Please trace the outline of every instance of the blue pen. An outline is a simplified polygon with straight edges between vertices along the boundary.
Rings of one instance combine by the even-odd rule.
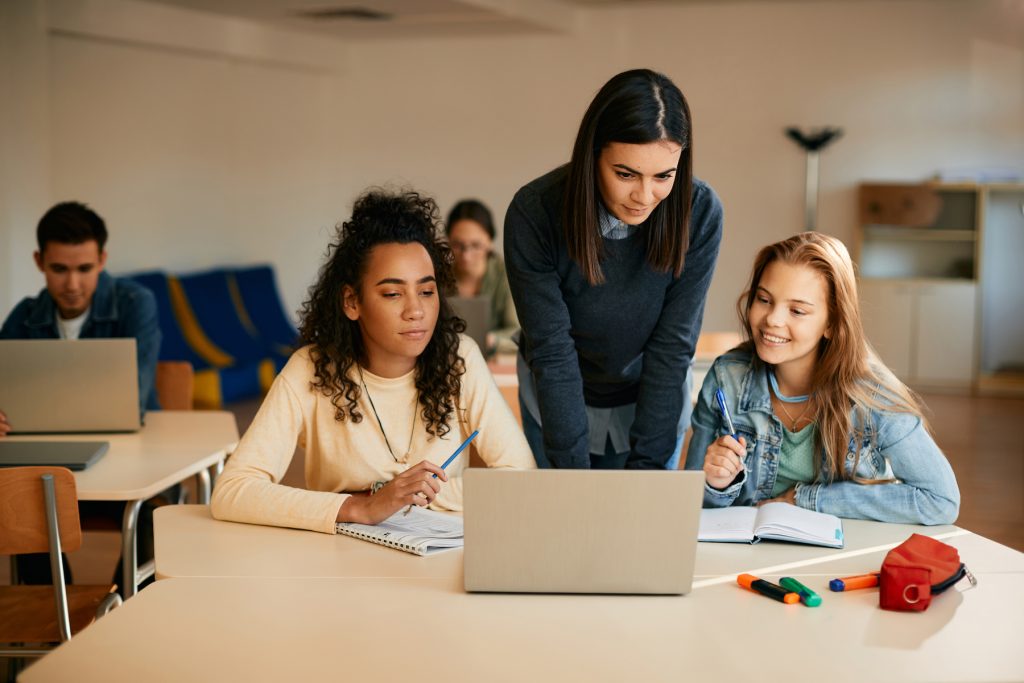
[[[480,432],[476,429],[469,437],[462,442],[462,443],[446,461],[440,466],[443,471],[469,444]],[[438,478],[435,473],[432,478]]]
[[[720,387],[716,392],[715,396],[729,433],[734,439],[738,439],[726,402],[725,395]]]
[[[453,453],[440,467],[443,470],[454,461],[454,460],[470,443],[479,433],[479,430],[474,430],[474,432],[467,438],[461,444]],[[408,515],[414,504],[410,504],[403,513],[403,516]],[[432,477],[436,479],[438,474],[433,474]]]

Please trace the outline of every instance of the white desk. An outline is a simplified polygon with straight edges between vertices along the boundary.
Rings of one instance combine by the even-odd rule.
[[[211,516],[206,505],[165,506],[154,512],[157,578],[241,577],[375,577],[438,578],[461,574],[462,550],[449,551],[424,560],[413,555],[352,538],[306,531],[217,521]],[[944,538],[952,534],[967,533],[952,526],[933,527],[887,524],[857,520],[844,520],[846,547],[840,550],[787,543],[732,544],[720,543],[699,543],[694,574],[699,579],[748,571],[755,572],[781,567],[797,573],[804,566],[826,560],[833,562],[837,572],[864,566],[858,554],[880,547],[889,548],[903,541],[913,532]]]
[[[220,521],[213,518],[206,505],[178,505],[159,508],[153,513],[157,579],[180,577],[297,577],[342,578],[351,577],[412,578],[435,578],[451,580],[462,575],[462,549],[441,552],[430,557],[421,557],[354,538],[308,531]]]
[[[139,509],[143,501],[192,476],[199,478],[200,500],[208,503],[211,485],[209,470],[220,466],[239,438],[235,418],[229,411],[155,411],[147,413],[145,426],[135,434],[81,434],[13,436],[8,439],[56,441],[86,440],[109,441],[109,451],[89,470],[74,473],[78,498],[84,501],[126,501],[122,530],[122,575],[126,597],[134,596],[139,581],[152,572],[150,567],[140,572],[137,563],[137,523]]]
[[[979,587],[938,596],[925,614],[880,611],[874,590],[827,596],[819,609],[780,604],[732,585],[704,586],[683,597],[465,594],[455,581],[440,579],[174,579],[158,582],[29,668],[19,680],[29,683],[45,681],[320,681],[357,680],[396,681],[434,677],[447,683],[490,681],[681,681],[685,680],[886,681],[1021,681],[1024,676],[1019,640],[1024,628],[1024,610],[1020,609],[1024,572],[979,573]]]

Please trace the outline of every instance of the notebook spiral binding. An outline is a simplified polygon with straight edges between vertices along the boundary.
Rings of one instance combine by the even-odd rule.
[[[336,523],[336,531],[341,534],[357,538],[412,553],[416,554],[420,554],[419,550],[414,546],[409,544],[396,542],[389,539],[355,530],[346,526],[342,523]]]

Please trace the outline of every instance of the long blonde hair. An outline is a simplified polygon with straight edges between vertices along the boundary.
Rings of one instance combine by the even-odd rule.
[[[883,364],[865,337],[861,319],[854,266],[845,245],[839,239],[817,232],[804,232],[762,248],[755,259],[748,288],[738,300],[737,308],[746,337],[743,347],[753,354],[755,367],[764,367],[754,348],[749,313],[765,270],[770,263],[778,261],[797,266],[805,266],[820,274],[827,284],[828,337],[820,339],[812,383],[812,410],[816,417],[819,445],[824,449],[829,479],[853,480],[862,483],[890,483],[892,479],[866,479],[855,475],[871,409],[916,414],[926,424],[920,399]],[[856,445],[855,463],[849,475],[843,466],[851,437]]]

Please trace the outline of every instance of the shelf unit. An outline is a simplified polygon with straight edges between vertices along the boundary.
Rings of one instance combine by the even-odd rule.
[[[920,183],[916,184],[864,183],[860,186],[858,226],[855,253],[859,269],[865,330],[884,361],[907,383],[924,388],[978,389],[988,393],[1024,393],[1024,184]]]

